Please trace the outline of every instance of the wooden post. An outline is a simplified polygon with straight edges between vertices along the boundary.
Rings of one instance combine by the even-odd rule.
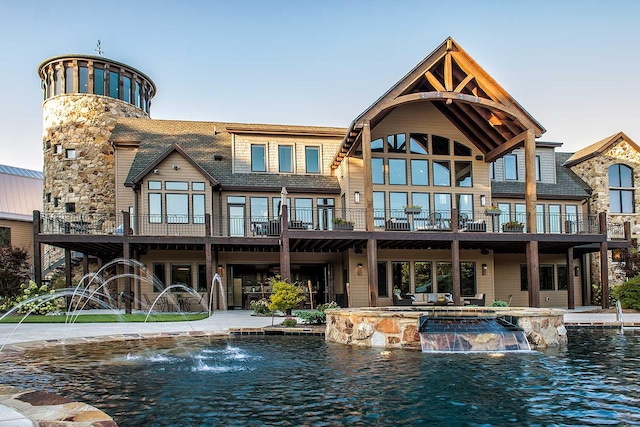
[[[572,246],[567,249],[567,284],[566,282],[567,290],[567,305],[568,309],[574,309],[575,307],[574,273],[574,250]]]
[[[374,239],[368,239],[367,244],[367,268],[369,295],[369,306],[374,307],[378,305],[378,290],[377,263],[377,241]]]
[[[599,217],[599,224],[600,232],[604,237],[604,241],[600,243],[601,290],[601,305],[603,309],[609,308],[609,302],[608,261],[608,253],[607,230],[607,218],[605,212],[600,212]]]
[[[67,288],[71,288],[73,286],[72,283],[71,259],[71,250],[67,249],[66,248],[64,252],[65,254],[65,276],[66,286]]]
[[[39,240],[39,236],[41,232],[41,225],[40,212],[37,210],[33,210],[33,252],[34,274],[34,280],[39,288],[42,284],[42,246]]]
[[[455,238],[451,243],[451,253],[453,281],[453,295],[454,305],[458,306],[461,305],[461,283],[460,260],[460,256],[459,241]]]
[[[363,169],[364,191],[365,211],[366,231],[374,231],[373,191],[372,175],[371,162],[371,135],[370,122],[366,119],[361,136],[361,148],[363,156]]]
[[[83,277],[88,275],[89,271],[89,265],[88,258],[88,254],[84,253],[83,254],[83,259],[82,263],[83,271]]]
[[[128,237],[130,233],[130,217],[129,212],[123,210],[123,231],[124,229],[123,243],[124,275],[125,273],[124,282],[124,290],[125,314],[131,314],[132,305],[131,302],[131,278],[129,275],[131,274],[130,257],[130,245],[128,241]]]
[[[287,205],[283,203],[281,206],[281,214],[280,255],[280,272],[281,280],[287,281],[291,280],[290,259],[288,229],[288,214]]]
[[[537,194],[535,170],[535,132],[528,128],[524,143],[525,159],[525,196],[527,227],[527,233],[533,234],[537,234],[537,219],[536,214]],[[529,305],[531,307],[540,307],[540,289],[539,264],[538,241],[534,240],[532,235],[532,239],[527,242],[526,247],[527,258]]]
[[[208,238],[205,244],[205,274],[207,298],[206,302],[208,311],[211,311],[215,307],[217,302],[215,296],[217,295],[216,288],[213,287],[213,273],[212,246]],[[205,237],[211,237],[212,233],[211,220],[211,216],[209,213],[205,213]],[[210,300],[213,307],[208,306]],[[216,294],[212,294],[212,292],[216,292]]]

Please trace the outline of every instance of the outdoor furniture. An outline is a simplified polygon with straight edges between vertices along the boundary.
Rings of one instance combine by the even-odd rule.
[[[474,297],[472,298],[464,298],[464,305],[470,305],[485,306],[485,294],[483,293],[476,293]]]
[[[414,218],[414,229],[417,231],[439,231],[443,229],[444,224],[442,221],[442,217],[441,213],[437,212],[432,212],[426,219],[418,218]]]
[[[390,231],[410,231],[410,225],[408,221],[404,219],[398,220],[400,219],[393,218],[391,219],[386,221],[385,224],[385,230]]]

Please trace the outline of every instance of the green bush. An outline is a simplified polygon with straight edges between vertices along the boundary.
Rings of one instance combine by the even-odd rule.
[[[283,326],[288,327],[295,327],[297,324],[297,320],[293,318],[286,318],[282,323]]]
[[[269,308],[269,302],[266,298],[262,298],[262,299],[255,301],[251,301],[250,306],[251,310],[252,308],[254,312],[254,314],[261,315],[267,315],[271,314],[271,310]]]
[[[592,284],[592,303],[595,305],[601,306],[602,301],[602,297],[601,286],[598,284]],[[616,298],[613,291],[614,287],[610,287],[609,298],[609,307],[615,306],[616,302]]]
[[[292,308],[296,307],[296,306],[305,299],[299,286],[291,284],[278,278],[271,278],[267,281],[272,288],[272,294],[270,298],[269,310],[273,311],[290,312]]]
[[[508,307],[508,303],[505,301],[499,300],[495,300],[489,305],[492,307]]]
[[[638,310],[640,310],[640,275],[639,275],[621,284],[611,288],[611,293],[613,297],[620,301],[623,308]]]
[[[49,296],[55,294],[54,290],[45,285],[38,287],[35,282],[31,281],[27,284],[20,285],[22,293],[16,297],[12,298],[3,298],[0,307],[0,311],[8,311],[21,303],[38,296]],[[63,298],[54,298],[46,301],[46,298],[39,298],[21,306],[16,312],[20,314],[31,314],[42,315],[60,310],[63,306]]]
[[[325,310],[328,309],[339,308],[336,302],[329,302],[331,303],[322,304],[317,307],[317,310],[307,311],[297,311],[293,314],[302,319],[304,324],[322,324],[326,323],[326,315]]]

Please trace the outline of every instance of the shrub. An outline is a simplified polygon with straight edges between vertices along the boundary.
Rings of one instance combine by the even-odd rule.
[[[592,284],[592,304],[601,306],[602,301],[602,297],[601,286],[598,284]],[[616,302],[616,298],[613,292],[614,287],[611,287],[609,294],[609,306],[615,306]]]
[[[329,302],[331,303],[322,304],[317,307],[317,310],[309,311],[298,311],[293,314],[302,319],[304,324],[322,324],[326,323],[326,315],[325,310],[340,307],[334,302]]]
[[[27,284],[19,285],[22,290],[22,294],[12,298],[4,298],[0,310],[4,311],[8,311],[19,304],[38,296],[46,297],[55,294],[54,290],[45,285],[38,287],[35,282],[31,281]],[[38,298],[21,306],[16,312],[20,314],[33,314],[42,315],[60,310],[63,306],[63,298],[54,298],[47,301],[46,298]]]
[[[17,297],[21,292],[21,284],[26,282],[29,278],[28,254],[26,250],[16,247],[0,247],[0,297],[9,298]]]
[[[299,286],[297,286],[289,283],[278,278],[271,278],[267,281],[272,288],[272,294],[270,298],[269,310],[274,311],[289,312],[301,302],[305,299]]]
[[[492,307],[508,307],[508,303],[505,301],[499,300],[495,300],[489,305]]]
[[[293,327],[297,325],[297,321],[295,318],[287,317],[282,323],[283,326],[288,327]]]
[[[254,312],[254,314],[261,315],[267,315],[271,314],[271,310],[269,308],[269,301],[265,298],[263,298],[256,301],[251,301],[250,306],[251,310],[252,308]]]
[[[612,288],[611,291],[612,296],[619,300],[623,308],[638,310],[640,310],[640,276],[636,276],[631,279],[623,283]]]

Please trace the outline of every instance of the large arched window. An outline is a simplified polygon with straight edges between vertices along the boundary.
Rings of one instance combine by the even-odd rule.
[[[610,213],[634,213],[634,203],[633,170],[628,166],[621,164],[616,164],[609,167],[608,171],[610,202]]]

